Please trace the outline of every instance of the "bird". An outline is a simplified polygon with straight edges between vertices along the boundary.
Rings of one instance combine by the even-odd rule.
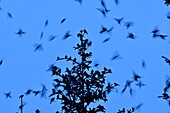
[[[36,96],[42,91],[31,91],[35,94],[33,95]]]
[[[24,32],[21,28],[17,31],[19,32],[14,33],[16,34],[20,36],[20,37],[24,34],[26,34],[26,32]]]
[[[163,56],[161,57],[164,58],[166,63],[168,63],[170,66],[170,61],[167,57]]]
[[[105,38],[107,39],[103,40],[103,44],[104,43],[110,40],[110,38]]]
[[[12,98],[11,93],[12,92],[7,92],[9,93],[5,93],[3,94],[7,97],[5,98]]]
[[[144,60],[142,60],[142,68],[146,68],[146,64]]]
[[[170,0],[165,0],[165,3],[164,3],[167,7],[170,3]]]
[[[51,41],[53,40],[58,36],[54,35],[50,35],[48,41]]]
[[[140,80],[141,81],[137,81],[139,82],[135,85],[139,86],[140,90],[141,88],[142,87],[146,85]]]
[[[40,35],[40,39],[42,39],[44,32],[42,31]]]
[[[96,8],[98,11],[102,13],[104,17],[106,17],[106,13],[108,13],[104,10],[106,9],[100,8]]]
[[[82,3],[82,1],[84,0],[73,0],[80,3],[81,5]]]
[[[45,22],[44,26],[47,27],[48,23],[48,18]]]
[[[65,22],[66,18],[63,18],[60,23],[61,24]]]
[[[139,81],[137,80],[141,78],[141,76],[140,76],[133,70],[132,72],[133,74],[133,80],[135,81]]]
[[[115,51],[111,59],[112,61],[117,59],[121,59],[121,58],[120,54],[116,51]]]
[[[67,39],[68,37],[72,36],[70,33],[70,31],[67,31],[64,36],[63,39]]]
[[[128,33],[127,39],[128,38],[135,39],[135,37],[133,33]]]
[[[32,92],[32,89],[28,89],[25,94],[28,95]]]
[[[41,110],[37,109],[36,108],[35,113],[40,113],[40,111]]]
[[[9,12],[7,12],[7,17],[11,18],[12,19],[13,18],[11,13]]]
[[[135,110],[138,110],[139,112],[139,110],[143,105],[143,103],[141,103],[135,107]]]
[[[42,44],[34,44],[35,49],[34,50],[35,53],[37,50],[39,51],[43,50],[43,48]]]
[[[101,34],[107,32],[107,28],[102,25],[101,26],[102,28],[99,33]]]
[[[134,23],[129,21],[130,22],[124,22],[125,27],[128,29],[132,26],[134,25]]]
[[[22,99],[24,96],[23,94],[22,94],[18,97]]]
[[[3,61],[3,59],[0,60],[0,65],[2,65]]]
[[[124,18],[124,17],[120,18],[114,18],[117,22],[120,26],[122,22]]]
[[[120,4],[119,3],[119,0],[115,0],[116,5]]]

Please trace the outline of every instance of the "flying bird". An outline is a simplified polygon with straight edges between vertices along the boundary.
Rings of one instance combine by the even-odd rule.
[[[165,3],[163,4],[166,4],[167,7],[170,3],[170,0],[165,0]]]
[[[12,92],[7,92],[9,93],[5,93],[3,94],[7,97],[5,98],[12,98],[11,93]]]
[[[48,23],[48,18],[45,22],[44,26],[47,27]]]
[[[161,57],[164,58],[166,63],[168,63],[170,66],[170,61],[167,57],[163,56]]]
[[[128,33],[127,39],[128,38],[135,39],[135,37],[133,33]]]
[[[25,94],[28,95],[32,92],[32,89],[28,89]]]
[[[116,51],[115,51],[111,59],[112,60],[121,59],[121,58],[120,54]]]
[[[2,65],[3,61],[3,59],[0,60],[0,65]]]
[[[58,36],[54,35],[50,35],[48,41],[51,41],[53,40]]]
[[[81,5],[82,3],[82,1],[84,0],[73,0],[80,3]]]
[[[44,32],[42,31],[40,35],[40,39],[42,39]]]
[[[139,82],[135,85],[139,86],[140,90],[141,88],[142,87],[146,85],[141,81],[137,81]]]
[[[99,33],[101,34],[107,32],[107,28],[102,25],[101,26],[102,28]]]
[[[66,18],[63,18],[60,23],[61,24],[65,22]]]
[[[107,39],[103,40],[103,44],[104,43],[110,40],[110,38],[105,38]]]
[[[120,4],[119,3],[119,0],[115,0],[116,5]]]
[[[21,28],[17,31],[19,32],[14,33],[16,34],[20,36],[20,37],[24,34],[26,34],[26,32],[24,32]]]
[[[39,51],[43,50],[43,48],[42,44],[34,44],[35,49],[34,50],[35,53],[37,50]]]
[[[95,8],[101,13],[102,13],[104,17],[106,17],[106,13],[107,13],[105,9],[101,8]]]
[[[36,108],[35,113],[40,113],[40,111],[41,110],[37,109]]]
[[[142,60],[142,68],[146,68],[146,64],[144,60]]]
[[[7,12],[7,17],[11,18],[12,19],[13,18],[11,13],[9,12]]]
[[[63,39],[66,39],[71,36],[70,31],[67,31],[64,36]]]
[[[135,24],[132,22],[125,22],[124,24],[127,29],[128,29]]]
[[[124,17],[120,18],[114,18],[117,22],[120,26],[122,22],[124,18]]]

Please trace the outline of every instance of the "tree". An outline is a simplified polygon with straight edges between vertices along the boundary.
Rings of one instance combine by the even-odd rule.
[[[115,83],[114,84],[108,83],[106,87],[106,84],[105,80],[106,78],[106,74],[112,73],[111,69],[104,67],[103,71],[93,70],[91,64],[92,64],[92,60],[90,60],[91,55],[92,57],[92,52],[87,52],[87,50],[92,44],[92,42],[87,39],[85,39],[85,35],[89,34],[88,33],[85,29],[80,31],[77,35],[80,41],[74,48],[75,51],[76,49],[80,59],[80,60],[77,59],[67,55],[63,58],[57,57],[57,61],[64,60],[68,62],[71,62],[73,66],[69,69],[70,68],[66,68],[64,73],[62,73],[61,69],[56,66],[52,66],[52,76],[55,76],[54,82],[54,87],[50,96],[51,98],[51,103],[56,99],[61,101],[62,107],[61,107],[63,112],[72,113],[90,113],[105,112],[105,108],[104,106],[99,104],[95,107],[90,107],[90,104],[101,100],[105,102],[107,101],[107,94],[111,92],[111,90],[115,88],[119,84]]]

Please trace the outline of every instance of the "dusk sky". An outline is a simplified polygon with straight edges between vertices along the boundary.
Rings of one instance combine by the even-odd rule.
[[[115,4],[115,0],[102,0],[104,1],[109,12],[104,16],[98,9],[102,8],[101,0],[83,0],[81,4],[74,0],[0,0],[0,60],[4,60],[0,66],[0,113],[13,113],[20,112],[19,106],[20,102],[19,95],[24,94],[29,89],[38,90],[42,90],[42,83],[48,89],[46,98],[41,98],[39,95],[35,97],[32,93],[28,96],[24,96],[23,100],[25,104],[24,109],[24,113],[34,113],[36,109],[40,109],[41,113],[54,113],[58,110],[61,110],[60,105],[60,101],[56,100],[54,103],[50,104],[50,98],[47,96],[51,94],[51,89],[53,86],[53,78],[51,75],[51,71],[47,71],[50,65],[54,64],[63,69],[68,66],[70,67],[71,63],[62,61],[56,62],[57,57],[63,57],[66,55],[78,57],[77,52],[72,48],[79,42],[77,35],[81,29],[85,29],[89,32],[86,38],[93,42],[88,51],[92,51],[93,55],[91,58],[94,62],[92,64],[98,63],[99,67],[92,67],[95,69],[102,70],[104,66],[112,69],[112,74],[108,74],[107,77],[106,82],[115,82],[119,83],[118,92],[112,91],[108,96],[108,102],[106,103],[100,102],[106,107],[106,113],[115,113],[120,109],[125,108],[129,109],[142,103],[141,108],[134,113],[166,113],[170,112],[170,107],[167,101],[157,97],[161,95],[165,86],[166,77],[170,76],[170,65],[167,64],[161,56],[164,56],[170,59],[170,42],[169,38],[170,32],[170,21],[167,17],[170,12],[170,6],[166,6],[163,0],[120,0],[119,4]],[[137,82],[132,84],[133,94],[131,97],[128,88],[122,95],[121,92],[124,87],[127,80],[133,80],[133,71],[142,77],[141,80],[145,85],[141,89],[135,85]],[[153,38],[153,34],[151,32],[156,28],[160,29],[159,34],[168,35],[164,40],[159,37]],[[113,27],[113,30],[109,33],[100,33],[103,26],[109,29]],[[62,39],[67,31],[72,35],[66,39]],[[17,33],[20,28],[26,33],[20,36]],[[11,93],[12,98],[6,98],[4,93],[12,92]],[[132,26],[127,29],[125,25],[128,22],[132,22]],[[115,19],[123,18],[120,26]],[[129,33],[134,33],[134,39],[128,38]],[[119,54],[119,58],[111,60],[114,55]],[[142,68],[142,61],[146,62],[146,68]],[[37,44],[41,45],[42,48],[35,50]],[[57,36],[51,42],[49,40],[51,36]],[[102,43],[106,38],[110,39],[106,42]],[[66,18],[62,24],[61,20],[65,18]]]

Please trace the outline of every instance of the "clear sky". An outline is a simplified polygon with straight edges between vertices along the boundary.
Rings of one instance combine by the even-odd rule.
[[[154,39],[152,36],[151,32],[155,27],[159,28],[161,34],[169,35],[170,21],[166,17],[169,7],[165,5],[163,0],[121,0],[119,5],[115,4],[114,0],[105,0],[107,9],[112,10],[107,13],[105,18],[96,8],[102,8],[100,0],[83,0],[82,5],[73,0],[1,0],[0,3],[1,10],[0,11],[0,59],[3,59],[3,63],[0,66],[0,113],[11,113],[20,112],[19,108],[20,102],[19,96],[27,91],[27,89],[42,90],[42,84],[47,85],[48,93],[46,98],[35,97],[32,95],[23,97],[26,104],[24,107],[24,113],[34,113],[38,107],[42,113],[55,113],[55,111],[60,109],[60,101],[56,101],[50,105],[48,96],[51,91],[53,78],[51,76],[51,72],[46,70],[48,69],[49,65],[54,63],[61,68],[70,65],[63,62],[56,62],[57,56],[71,55],[76,57],[76,51],[74,51],[72,47],[78,43],[78,39],[76,35],[80,30],[85,28],[88,32],[87,38],[93,42],[92,46],[89,50],[93,52],[93,61],[99,63],[99,67],[97,69],[102,70],[104,66],[112,69],[113,73],[108,75],[107,82],[117,82],[121,85],[118,88],[119,93],[113,92],[108,95],[108,101],[105,105],[106,113],[117,113],[115,112],[124,107],[129,109],[133,106],[143,103],[143,105],[140,109],[140,113],[168,113],[170,109],[166,100],[156,98],[161,95],[165,86],[166,75],[170,74],[170,66],[160,57],[163,55],[170,58],[170,52],[169,37],[165,40],[163,40],[158,37]],[[121,91],[124,87],[126,80],[133,78],[133,70],[141,76],[142,76],[142,82],[147,85],[139,89],[137,86],[133,85],[134,93],[132,97],[127,89],[122,95]],[[111,34],[100,34],[101,24],[109,29],[113,26],[114,28]],[[121,59],[110,61],[115,51],[120,54]],[[43,50],[34,52],[35,44],[42,44]],[[133,22],[133,26],[128,29],[124,26],[124,22],[129,22]],[[65,40],[63,40],[63,36],[68,30],[72,36]],[[113,18],[121,18],[124,17],[122,24],[120,26]],[[25,33],[21,37],[15,33],[21,28]],[[134,33],[135,39],[127,38],[128,33]],[[6,99],[4,93],[10,92],[12,97]],[[142,69],[142,60],[146,61],[146,69]],[[56,35],[56,39],[49,41],[50,35]],[[110,38],[109,42],[102,43],[105,38]],[[65,22],[61,24],[60,23],[63,18],[66,18]],[[48,20],[48,24],[45,28],[45,21]],[[43,32],[43,37],[40,39],[41,32]],[[13,17],[10,18],[10,13]]]

